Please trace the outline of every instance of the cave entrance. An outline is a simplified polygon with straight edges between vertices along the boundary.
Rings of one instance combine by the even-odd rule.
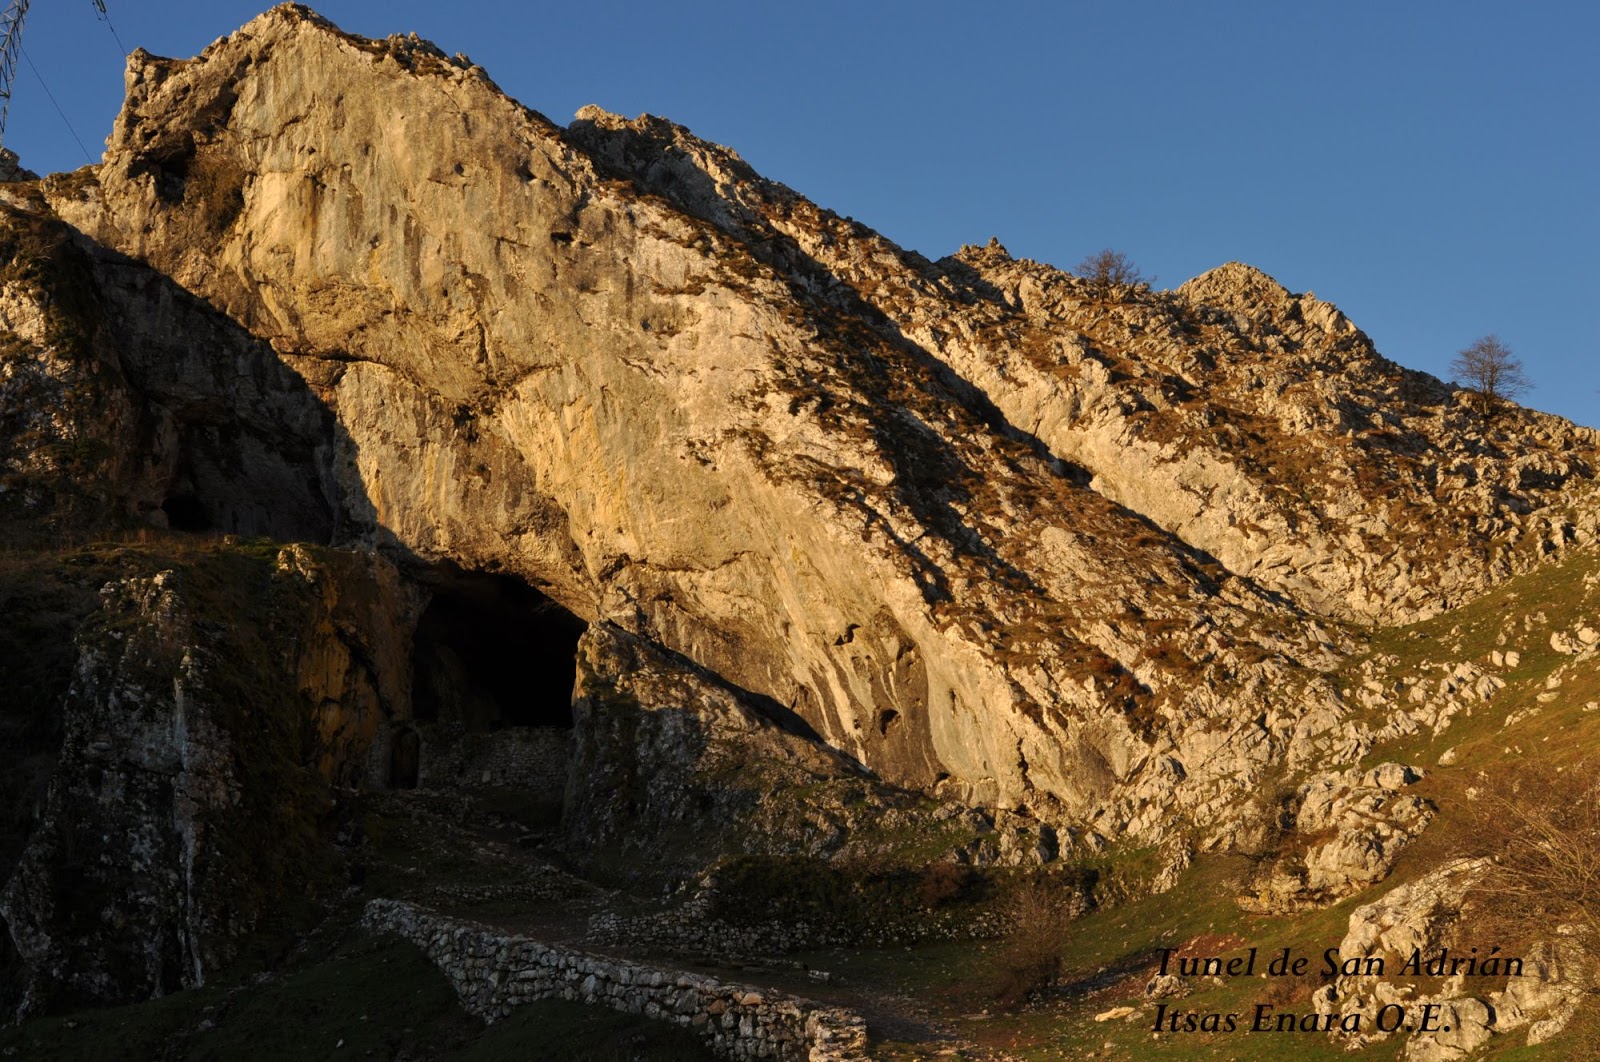
[[[420,740],[416,731],[409,726],[396,732],[390,751],[390,787],[397,789],[416,789],[419,779],[420,755]]]
[[[572,700],[578,639],[587,627],[583,620],[518,579],[490,573],[444,573],[435,583],[435,594],[418,622],[413,655],[413,715],[419,722],[456,723],[472,733],[514,727],[573,727]]]
[[[175,530],[190,532],[206,532],[212,529],[212,522],[204,503],[193,494],[181,493],[168,496],[160,507],[167,517],[169,527]]]

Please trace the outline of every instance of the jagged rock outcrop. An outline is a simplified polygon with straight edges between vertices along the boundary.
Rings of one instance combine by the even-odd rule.
[[[1482,860],[1455,859],[1353,911],[1336,955],[1350,970],[1316,992],[1312,1000],[1321,1014],[1360,1015],[1363,1033],[1347,1039],[1352,1049],[1399,1031],[1375,1020],[1384,1007],[1404,1009],[1409,1016],[1431,1011],[1437,1018],[1406,1026],[1407,1039],[1402,1057],[1410,1062],[1442,1062],[1470,1057],[1498,1035],[1526,1028],[1529,1044],[1543,1043],[1566,1026],[1581,999],[1585,982],[1583,953],[1569,941],[1536,941],[1522,955],[1470,943],[1472,920],[1462,909],[1471,888],[1493,868]]]
[[[1258,874],[1257,893],[1240,899],[1244,906],[1254,911],[1279,913],[1331,904],[1387,877],[1401,851],[1425,829],[1435,813],[1429,801],[1403,791],[1423,776],[1403,764],[1387,763],[1366,771],[1328,772],[1313,776],[1295,791],[1279,815],[1288,819],[1283,851]]]
[[[651,865],[640,872],[680,876],[708,865],[724,854],[790,856],[893,863],[904,848],[920,851],[922,860],[980,865],[1038,865],[1056,859],[1061,841],[1051,824],[1006,810],[968,808],[884,784],[859,764],[820,745],[802,719],[752,693],[738,689],[609,624],[595,624],[582,637],[574,699],[576,746],[570,766],[563,824],[575,850],[651,853]]]
[[[1105,289],[1035,262],[1015,260],[994,241],[933,263],[756,175],[737,155],[656,117],[631,121],[588,107],[568,131],[602,166],[744,240],[754,253],[887,332],[913,341],[981,390],[1008,420],[1093,477],[1092,486],[1227,566],[1319,614],[1385,623],[1418,618],[1449,607],[1572,542],[1593,541],[1597,529],[1593,506],[1570,512],[1572,501],[1593,497],[1596,433],[1532,411],[1516,410],[1491,433],[1445,384],[1392,363],[1333,305],[1288,291],[1257,269],[1231,262],[1168,292]]]
[[[617,181],[565,132],[506,99],[479,71],[414,41],[367,42],[344,36],[302,9],[284,5],[189,63],[134,57],[127,106],[97,179],[58,189],[54,207],[102,245],[160,271],[269,344],[337,420],[312,448],[340,506],[331,523],[428,559],[517,574],[585,619],[604,619],[795,711],[829,744],[901,785],[947,783],[954,798],[1154,833],[1178,806],[1217,806],[1274,757],[1306,707],[1292,675],[1332,656],[1327,635],[1084,483],[1055,455],[1007,422],[988,398],[931,354],[769,262],[735,234]],[[290,398],[262,393],[262,416],[288,419]]]
[[[0,358],[0,522],[17,545],[51,541],[132,520],[191,531],[245,532],[326,543],[335,533],[336,479],[330,466],[337,429],[327,410],[265,344],[158,272],[83,242],[80,235],[49,213],[35,186],[0,214],[0,332],[7,336]]]

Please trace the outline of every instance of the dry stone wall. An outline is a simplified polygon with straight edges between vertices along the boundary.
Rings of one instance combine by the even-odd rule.
[[[363,921],[373,931],[395,933],[418,945],[452,982],[465,1008],[490,1022],[509,1015],[515,1006],[535,1000],[555,998],[598,1004],[695,1029],[718,1056],[730,1059],[766,1059],[841,1062],[866,1058],[865,1020],[848,1010],[690,974],[562,949],[465,921],[443,917],[409,903],[381,899],[369,903]]]
[[[571,754],[572,730],[558,727],[515,727],[489,733],[469,733],[457,724],[420,724],[418,728],[421,740],[420,785],[486,785],[518,787],[559,801],[566,787]]]

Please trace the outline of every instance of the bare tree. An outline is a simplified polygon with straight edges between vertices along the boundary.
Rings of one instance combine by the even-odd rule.
[[[1019,1008],[1031,997],[1048,990],[1062,973],[1064,951],[1070,939],[1074,920],[1085,912],[1084,898],[1062,881],[1049,878],[1033,878],[1014,882],[1000,909],[1007,924],[1007,935],[996,950],[993,995],[1006,1008]]]
[[[1579,1011],[1567,1034],[1570,1042],[1587,1049],[1585,1057],[1600,1057],[1600,1009],[1594,1005],[1600,969],[1600,773],[1592,764],[1577,764],[1560,774],[1523,766],[1484,777],[1476,800],[1463,806],[1467,828],[1460,854],[1487,859],[1489,868],[1466,893],[1474,931],[1505,943],[1510,954],[1538,955],[1558,965],[1560,980],[1572,991],[1562,1009],[1578,1005]]]
[[[1114,294],[1143,283],[1152,283],[1154,278],[1145,278],[1132,261],[1122,252],[1107,248],[1087,257],[1075,266],[1073,272],[1091,284],[1103,295]]]
[[[1491,334],[1481,338],[1459,352],[1451,364],[1451,370],[1476,397],[1477,408],[1485,422],[1490,421],[1506,403],[1531,387],[1531,381],[1525,373],[1521,362],[1496,335]]]

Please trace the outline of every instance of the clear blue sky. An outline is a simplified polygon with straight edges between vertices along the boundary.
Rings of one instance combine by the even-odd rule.
[[[1123,250],[1167,287],[1226,260],[1242,260],[1340,305],[1393,360],[1445,376],[1454,351],[1494,331],[1522,357],[1537,386],[1527,403],[1600,427],[1600,6],[1589,0],[1520,3],[1430,0],[1256,2],[1169,0],[975,4],[937,2],[535,3],[326,0],[318,9],[348,30],[374,36],[413,30],[482,64],[506,91],[560,122],[589,101],[625,114],[659,113],[736,149],[763,173],[934,258],[995,235],[1015,254],[1067,266],[1105,245]],[[23,44],[91,152],[98,156],[121,97],[121,57],[89,0],[34,0]],[[264,0],[107,0],[123,42],[186,57],[266,8]],[[18,76],[6,141],[39,171],[77,167],[85,161],[25,62]]]

